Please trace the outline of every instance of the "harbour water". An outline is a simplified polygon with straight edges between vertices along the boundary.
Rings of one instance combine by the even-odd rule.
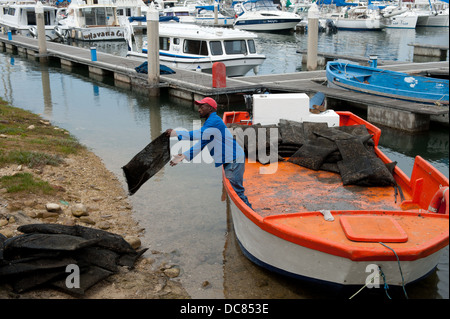
[[[234,237],[227,204],[222,198],[221,170],[208,163],[193,164],[187,163],[172,167],[166,166],[130,198],[135,218],[145,230],[143,246],[151,248],[147,254],[157,259],[160,255],[182,269],[179,279],[193,298],[349,298],[355,291],[343,294],[307,283],[295,281],[276,275],[254,265],[241,254]],[[138,152],[167,128],[180,128],[191,129],[198,124],[198,113],[191,103],[164,95],[158,98],[151,98],[115,87],[110,79],[99,81],[90,78],[86,71],[80,70],[70,73],[55,65],[46,66],[22,56],[0,51],[0,96],[12,105],[40,114],[54,125],[67,129],[101,158],[109,170],[116,174],[126,188],[121,168]],[[412,61],[412,47],[407,44],[415,42],[448,45],[448,28],[423,28],[415,30],[390,30],[364,33],[342,32],[332,35],[320,34],[318,51],[361,56],[378,55],[379,59]],[[412,135],[383,127],[380,147],[407,175],[411,174],[414,157],[418,154],[433,163],[444,175],[449,176],[449,128],[441,126],[433,126],[430,131]],[[306,49],[307,34],[276,34],[260,33],[257,45],[267,57],[258,74],[298,72],[302,70],[301,57],[295,50]],[[449,297],[448,247],[435,272],[423,281],[406,287],[409,298],[441,299]],[[97,43],[98,49],[117,54],[124,54],[126,48],[123,43]],[[383,289],[366,289],[355,298],[386,298]],[[403,291],[390,292],[391,298],[404,299]],[[231,105],[220,108],[219,113],[240,107]],[[366,116],[362,110],[351,110],[361,115]],[[152,255],[151,251],[161,252]]]

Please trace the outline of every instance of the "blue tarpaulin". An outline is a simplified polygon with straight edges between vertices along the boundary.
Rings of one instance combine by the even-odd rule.
[[[147,74],[148,72],[148,62],[146,61],[139,66],[135,68],[136,72],[140,73],[144,73]],[[160,65],[160,74],[166,75],[169,74],[173,74],[176,72],[164,65]]]

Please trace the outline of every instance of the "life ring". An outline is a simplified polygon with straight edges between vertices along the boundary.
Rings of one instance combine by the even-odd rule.
[[[429,212],[434,213],[445,214],[449,214],[449,187],[441,187],[435,194],[430,202],[428,209]]]

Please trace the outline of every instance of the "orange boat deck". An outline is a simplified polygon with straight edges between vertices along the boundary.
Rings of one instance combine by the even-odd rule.
[[[254,210],[263,217],[280,214],[326,210],[400,210],[400,196],[397,194],[397,203],[395,203],[395,191],[393,186],[381,187],[343,186],[340,175],[335,173],[323,171],[316,171],[288,162],[280,162],[271,165],[277,165],[276,174],[261,174],[260,169],[262,165],[258,163],[246,163],[246,169],[244,177],[244,186],[246,190],[246,194],[252,204]],[[408,192],[404,190],[405,199],[411,198]]]
[[[395,191],[393,186],[379,187],[343,186],[340,175],[335,173],[311,170],[288,162],[279,162],[276,174],[261,174],[260,169],[264,165],[247,162],[244,177],[244,188],[254,210],[243,209],[244,213],[263,229],[279,237],[306,247],[359,261],[368,260],[395,260],[393,253],[378,242],[386,243],[395,250],[401,260],[414,260],[430,255],[448,245],[448,236],[449,216],[442,214],[432,214],[414,205],[402,205],[399,194],[395,202]],[[330,210],[334,218],[333,222],[326,221],[320,210]],[[411,201],[413,197],[409,192],[404,190],[405,202]],[[356,226],[351,230],[351,222]],[[355,239],[351,236],[361,237]]]

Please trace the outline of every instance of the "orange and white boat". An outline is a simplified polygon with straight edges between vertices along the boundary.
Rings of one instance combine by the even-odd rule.
[[[403,192],[404,200],[395,201],[396,192],[393,186],[371,187],[351,185],[344,186],[340,174],[319,170],[313,170],[285,161],[280,161],[272,174],[262,174],[263,164],[247,160],[244,181],[247,196],[253,207],[249,208],[237,195],[223,174],[224,186],[230,200],[232,218],[236,236],[245,255],[259,266],[290,276],[311,279],[341,285],[383,284],[383,279],[390,285],[402,286],[422,278],[434,270],[445,248],[449,243],[449,208],[448,179],[428,162],[417,155],[410,178],[396,166],[392,174],[397,184]],[[248,125],[262,122],[271,117],[285,118],[292,115],[291,120],[311,121],[308,100],[298,94],[264,94],[253,96],[253,118],[246,112],[224,112],[223,119],[226,124],[237,123]],[[336,112],[329,110],[333,113],[323,114],[324,120],[329,125],[341,126],[364,125],[372,136],[375,154],[384,164],[393,162],[377,148],[381,132],[378,128],[350,112]],[[320,114],[314,114],[314,121],[321,121]],[[337,122],[328,120],[337,117]]]

